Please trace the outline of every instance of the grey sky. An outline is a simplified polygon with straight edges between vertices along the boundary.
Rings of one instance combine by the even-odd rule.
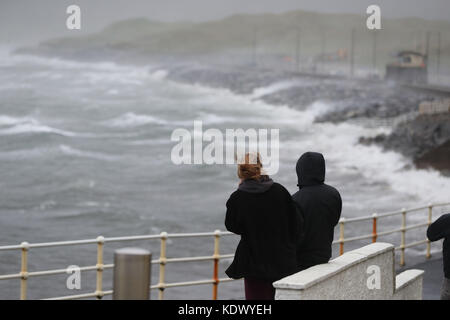
[[[184,20],[199,21],[219,19],[237,13],[278,13],[293,10],[305,10],[335,13],[349,13],[364,14],[368,4],[378,4],[381,8],[383,17],[389,18],[396,17],[408,17],[412,16],[430,19],[450,20],[450,0],[321,0],[36,0],[0,0],[0,42],[9,43],[36,41],[51,37],[74,34],[65,28],[66,15],[65,10],[68,5],[73,4],[80,5],[82,13],[82,33],[89,33],[97,31],[111,22],[132,17],[147,17],[151,19],[169,21]]]

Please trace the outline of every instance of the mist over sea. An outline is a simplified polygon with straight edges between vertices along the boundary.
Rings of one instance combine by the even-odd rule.
[[[291,83],[279,82],[254,90],[253,94],[237,95],[228,90],[175,82],[167,78],[168,71],[152,65],[144,67],[125,66],[109,62],[89,63],[11,54],[7,47],[0,50],[0,245],[19,244],[23,241],[41,242],[130,235],[224,230],[225,202],[237,186],[236,167],[228,165],[176,165],[171,162],[171,152],[175,143],[169,138],[176,128],[193,129],[193,120],[202,120],[204,129],[280,129],[280,170],[273,178],[292,192],[296,192],[295,162],[304,151],[323,152],[327,165],[327,182],[340,190],[343,200],[343,217],[353,217],[447,200],[450,180],[433,170],[416,170],[409,159],[395,152],[384,152],[378,145],[366,146],[357,143],[360,136],[372,136],[389,131],[390,127],[366,126],[350,123],[315,123],[313,119],[336,106],[332,102],[318,100],[298,111],[283,105],[271,105],[259,99],[265,92],[273,93],[289,86],[306,86],[315,84],[306,82]],[[72,248],[30,250],[29,271],[64,268],[70,265],[96,265],[95,244]],[[29,298],[42,298],[79,293],[65,289],[66,275],[54,277],[40,277],[29,280]],[[212,278],[212,262],[168,265],[167,282]],[[167,251],[169,257],[204,256],[213,253],[213,240],[169,240]],[[209,299],[212,287],[206,286],[166,289],[166,298],[181,299],[195,297]],[[19,251],[0,253],[0,274],[19,273],[20,255]],[[219,299],[243,298],[242,282],[219,284]],[[17,298],[19,294],[19,280],[0,281],[0,299]],[[82,277],[82,292],[94,291],[95,271]],[[223,254],[233,253],[238,238],[223,238],[220,250]],[[148,248],[158,257],[159,244],[156,240],[126,244]],[[113,250],[124,244],[105,244],[105,263],[112,263]],[[370,231],[370,225],[362,224],[346,231],[350,235]],[[112,272],[105,272],[104,287],[110,289]],[[223,272],[231,261],[221,261],[220,276],[225,277]],[[152,274],[155,283],[158,269],[154,264]],[[397,241],[396,237],[383,239]]]

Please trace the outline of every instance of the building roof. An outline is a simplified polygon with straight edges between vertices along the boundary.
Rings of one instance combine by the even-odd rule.
[[[411,55],[422,56],[420,57],[425,57],[425,55],[419,52],[410,50],[405,50],[398,52],[397,56]]]

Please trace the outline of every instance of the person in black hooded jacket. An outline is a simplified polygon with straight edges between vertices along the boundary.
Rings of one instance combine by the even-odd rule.
[[[306,152],[298,160],[296,167],[299,191],[292,196],[294,201],[301,210],[303,215],[304,223],[302,240],[297,247],[297,262],[299,270],[303,270],[315,265],[320,264],[327,263],[331,257],[332,253],[332,243],[334,235],[334,228],[337,224],[340,218],[342,207],[342,201],[339,193],[335,188],[325,184],[325,161],[322,153],[310,152]]]
[[[444,239],[443,244],[443,255],[444,277],[441,293],[441,300],[450,300],[450,213],[443,215],[430,225],[427,230],[427,236],[430,241],[436,241]]]
[[[226,204],[227,208],[225,222],[226,229],[241,236],[233,261],[225,272],[230,278],[237,279],[244,278],[246,300],[274,300],[275,290],[272,285],[273,282],[296,272],[296,247],[300,226],[295,206],[288,191],[281,185],[275,182],[266,175],[261,174],[262,165],[258,156],[256,163],[250,162],[247,153],[245,163],[238,165],[238,175],[241,180],[238,189],[232,193]]]

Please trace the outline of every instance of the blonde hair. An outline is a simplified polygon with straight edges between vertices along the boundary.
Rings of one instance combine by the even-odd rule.
[[[238,171],[237,173],[239,178],[244,180],[249,179],[258,179],[261,177],[262,173],[262,165],[261,158],[259,153],[253,154],[255,153],[247,153],[246,155],[245,153],[244,161],[238,162]]]

